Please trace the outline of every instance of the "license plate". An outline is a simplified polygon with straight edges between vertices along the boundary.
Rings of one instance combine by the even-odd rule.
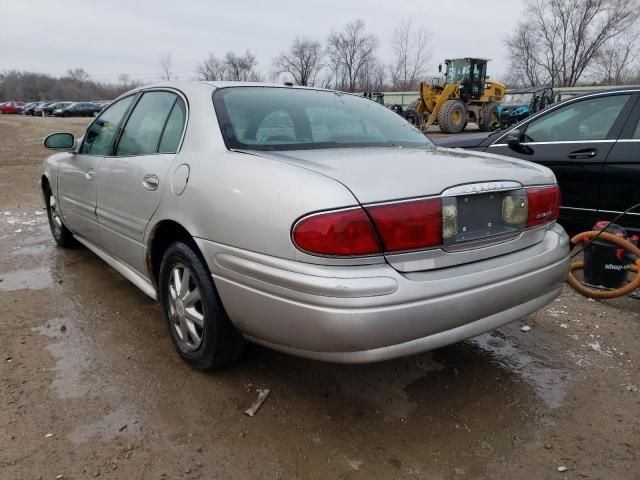
[[[495,192],[482,194],[463,195],[445,198],[442,206],[455,204],[457,231],[443,241],[445,245],[480,241],[494,237],[517,233],[519,228],[503,224],[503,197],[506,192]]]

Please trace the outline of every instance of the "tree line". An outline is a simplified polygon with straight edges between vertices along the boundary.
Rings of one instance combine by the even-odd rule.
[[[140,82],[130,80],[128,75],[121,75],[118,83],[112,83],[98,82],[91,80],[89,75],[82,67],[67,71],[63,77],[56,77],[46,74],[31,72],[11,71],[0,73],[0,101],[15,100],[26,100],[30,101],[43,100],[87,101],[96,100],[110,100],[139,85]]]
[[[548,85],[558,87],[572,87],[582,83],[593,83],[607,85],[638,84],[640,79],[638,16],[640,12],[637,0],[527,0],[521,21],[505,41],[510,63],[508,83],[515,86],[533,86]]]
[[[521,20],[504,41],[509,62],[506,82],[510,87],[547,85],[559,87],[574,86],[584,83],[614,85],[640,83],[640,64],[638,57],[640,41],[638,0],[526,0]],[[243,53],[228,51],[221,55],[211,52],[196,65],[191,79],[208,80],[292,82],[297,85],[330,88],[349,92],[415,90],[427,74],[432,36],[424,26],[414,24],[411,19],[404,19],[395,27],[391,40],[393,62],[384,62],[379,55],[380,39],[368,30],[364,21],[355,20],[329,33],[324,40],[303,36],[297,37],[269,63],[264,72],[259,70],[257,57],[248,49]],[[125,74],[120,75],[118,81],[110,83],[92,80],[85,70],[77,68],[58,78],[42,73],[11,71],[0,73],[0,100],[23,99],[32,100],[45,99],[84,100],[113,98],[142,83]],[[176,80],[172,52],[164,52],[159,58],[158,75],[163,80]]]

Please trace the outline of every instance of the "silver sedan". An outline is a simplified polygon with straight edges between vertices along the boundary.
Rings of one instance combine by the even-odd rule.
[[[65,132],[47,136],[44,145],[59,152],[45,160],[41,183],[54,239],[63,248],[79,241],[161,305],[175,348],[186,361],[198,370],[219,367],[240,358],[248,340],[294,355],[329,361],[351,363],[380,361],[444,346],[482,333],[518,319],[546,305],[558,295],[568,267],[569,242],[565,232],[557,223],[560,195],[553,173],[547,168],[516,159],[439,148],[401,117],[370,100],[339,92],[277,85],[202,82],[176,83],[136,89],[117,99],[92,122],[80,140]]]

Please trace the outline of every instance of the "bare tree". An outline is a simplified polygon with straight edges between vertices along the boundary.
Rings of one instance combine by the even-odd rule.
[[[332,31],[328,38],[327,54],[330,58],[335,60],[334,65],[344,72],[344,77],[346,81],[345,90],[352,92],[356,90],[358,78],[362,76],[362,69],[371,65],[379,42],[377,38],[372,34],[365,33],[365,24],[361,19],[347,24],[343,31],[338,32]],[[336,78],[340,76],[337,71]]]
[[[173,57],[171,52],[165,52],[160,55],[159,62],[160,76],[162,80],[166,81],[170,81],[174,79],[174,75],[173,70],[174,66],[173,61]]]
[[[196,70],[199,80],[216,81],[224,80],[226,76],[226,68],[224,62],[216,57],[213,53],[209,53],[206,59],[197,65]]]
[[[89,79],[89,75],[84,69],[80,68],[76,68],[72,70],[71,69],[67,71],[67,77],[79,88],[81,88],[85,82]]]
[[[575,86],[579,81],[604,47],[633,26],[639,13],[636,1],[620,0],[528,0],[524,12],[525,20],[507,40],[512,71],[520,71],[529,84],[541,81],[555,86]],[[524,29],[530,30],[526,36]],[[531,69],[535,69],[535,74],[531,74]]]
[[[314,84],[319,73],[322,67],[323,52],[320,42],[307,38],[299,38],[298,36],[290,46],[288,51],[283,52],[272,61],[276,74],[283,74],[290,75],[297,85],[305,86]]]
[[[237,55],[232,52],[226,52],[224,60],[224,66],[226,70],[227,79],[233,81],[257,81],[259,75],[254,70],[258,62],[253,54],[248,49],[244,55]]]
[[[548,83],[550,79],[548,75],[543,76],[542,66],[537,57],[539,50],[539,44],[534,31],[525,23],[519,23],[515,31],[506,41],[507,47],[509,52],[510,68],[507,80],[508,84],[515,87],[532,87],[542,85]]]
[[[392,65],[390,69],[394,89],[402,89],[409,90],[417,88],[419,82],[425,71],[425,66],[429,59],[430,55],[428,49],[429,32],[422,26],[416,29],[413,28],[411,19],[405,19],[394,29],[392,44],[396,60],[396,63]]]
[[[640,33],[636,31],[630,31],[618,40],[608,44],[599,52],[594,61],[593,73],[600,82],[606,85],[622,85],[631,82],[634,75],[634,69],[638,69],[638,64],[634,61],[637,57],[637,45]]]

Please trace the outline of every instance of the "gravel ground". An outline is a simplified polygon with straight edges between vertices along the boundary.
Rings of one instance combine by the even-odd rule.
[[[142,479],[291,478],[566,479],[636,479],[640,477],[640,301],[627,298],[604,302],[589,301],[566,287],[562,296],[545,309],[501,329],[437,351],[376,365],[344,366],[307,361],[253,346],[244,361],[224,371],[206,374],[193,371],[175,355],[157,305],[86,249],[59,250],[51,239],[38,186],[40,163],[48,153],[40,146],[43,135],[55,131],[83,132],[87,119],[30,118],[0,115],[0,398],[0,479]],[[258,388],[270,388],[271,395],[254,418],[242,414],[256,398]]]

